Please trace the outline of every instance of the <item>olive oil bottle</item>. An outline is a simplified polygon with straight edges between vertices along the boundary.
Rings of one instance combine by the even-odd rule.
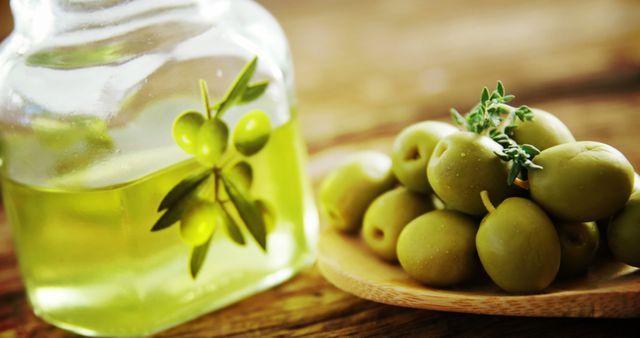
[[[104,336],[139,336],[154,333],[239,300],[282,282],[313,261],[318,222],[305,167],[305,150],[299,130],[293,86],[292,65],[286,38],[276,20],[254,0],[11,0],[16,29],[0,46],[0,147],[2,151],[2,188],[4,205],[26,291],[34,312],[50,323],[81,334]],[[203,172],[210,175],[206,183],[222,181],[228,196],[214,194],[211,201],[199,200],[197,205],[216,206],[216,222],[224,209],[227,223],[204,235],[209,248],[205,255],[200,242],[184,234],[184,224],[213,224],[184,221],[190,200],[180,198],[164,210],[161,203],[183,181]],[[203,163],[202,152],[190,153],[176,139],[174,122],[184,111],[197,111],[205,120],[226,126],[230,139],[218,158],[205,157],[212,162]],[[238,164],[251,171],[251,184],[239,187],[222,171]],[[185,210],[171,225],[161,221],[169,212]],[[252,113],[263,122],[258,134],[248,116]],[[206,84],[210,101],[203,99],[201,82]],[[210,185],[203,185],[197,196],[208,191]],[[234,218],[238,227],[228,226]]]

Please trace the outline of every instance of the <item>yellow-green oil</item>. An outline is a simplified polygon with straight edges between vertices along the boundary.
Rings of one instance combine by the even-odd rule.
[[[191,278],[188,270],[190,247],[180,240],[178,225],[154,234],[149,230],[160,215],[156,210],[163,196],[178,182],[200,168],[194,160],[188,160],[129,182],[89,189],[46,188],[22,184],[5,178],[3,184],[5,208],[14,237],[22,275],[35,312],[49,322],[88,335],[128,336],[150,334],[219,308],[285,280],[312,260],[312,248],[317,225],[316,217],[304,168],[304,149],[295,119],[275,129],[265,149],[249,160],[253,168],[254,178],[251,194],[270,203],[275,217],[275,226],[268,235],[268,253],[263,253],[245,228],[246,247],[233,244],[222,227],[215,233],[206,261],[196,280]]]

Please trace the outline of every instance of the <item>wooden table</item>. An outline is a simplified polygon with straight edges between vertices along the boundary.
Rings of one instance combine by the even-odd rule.
[[[524,103],[554,112],[569,125],[578,139],[591,139],[608,143],[621,150],[640,170],[640,2],[629,0],[580,0],[521,2],[503,0],[438,2],[415,0],[311,0],[294,2],[287,0],[259,0],[279,19],[290,38],[295,64],[302,125],[310,152],[309,170],[316,184],[343,155],[362,149],[389,150],[394,135],[409,123],[430,118],[445,119],[451,105],[465,111],[477,100],[481,87],[502,78],[509,92],[517,95],[516,105]],[[356,335],[405,336],[521,336],[632,337],[638,334],[640,320],[566,319],[521,318],[445,313],[392,307],[359,299],[333,287],[312,267],[284,285],[162,333],[158,337],[248,336]],[[0,225],[0,337],[66,337],[72,335],[46,324],[33,315],[26,301],[6,225]]]

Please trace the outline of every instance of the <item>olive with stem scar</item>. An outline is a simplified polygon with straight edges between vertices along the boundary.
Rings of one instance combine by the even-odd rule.
[[[432,192],[426,173],[427,164],[437,143],[443,138],[458,131],[457,128],[447,123],[435,121],[424,121],[412,125],[404,129],[396,138],[393,144],[392,158],[393,166],[393,172],[401,183],[410,190],[417,192],[426,194]]]
[[[410,221],[426,212],[434,210],[433,201],[427,196],[413,192],[404,187],[399,187],[383,194],[374,200],[368,208],[364,216],[362,234],[365,242],[380,258],[393,262],[397,260],[396,250],[397,240],[399,235],[402,230]]]
[[[387,155],[377,152],[370,151],[360,153],[350,158],[327,176],[321,184],[319,196],[320,211],[333,227],[344,232],[353,233],[357,232],[360,228],[363,216],[370,203],[378,196],[394,187],[396,181],[391,169],[391,160]]]

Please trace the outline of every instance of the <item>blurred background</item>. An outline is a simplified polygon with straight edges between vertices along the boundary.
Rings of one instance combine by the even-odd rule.
[[[368,147],[388,149],[394,134],[411,122],[431,118],[447,118],[450,106],[466,111],[477,101],[482,86],[494,86],[498,79],[503,80],[508,92],[517,95],[516,105],[524,103],[551,111],[561,117],[580,139],[589,138],[608,142],[622,150],[638,168],[640,164],[640,139],[635,135],[640,127],[640,0],[486,1],[457,0],[447,1],[404,0],[258,0],[279,20],[290,40],[294,59],[302,127],[311,153],[320,156],[328,148],[334,153],[341,147]],[[12,24],[7,0],[0,0],[0,38],[10,31]]]

